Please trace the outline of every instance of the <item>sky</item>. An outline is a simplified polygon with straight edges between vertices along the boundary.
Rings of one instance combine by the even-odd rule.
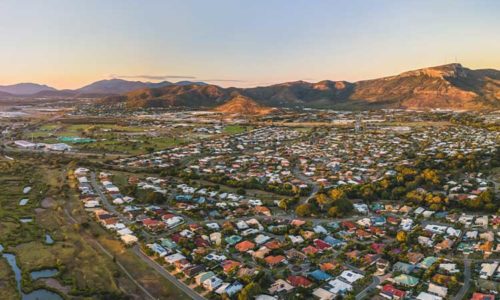
[[[296,80],[317,81],[326,79],[354,81],[392,75],[412,69],[458,62],[469,68],[500,68],[500,0],[427,0],[411,1],[389,0],[250,0],[50,0],[0,0],[0,85],[22,82],[35,82],[59,88],[77,88],[97,80],[115,78],[146,81],[171,81],[188,80],[203,81],[224,86],[249,87]]]

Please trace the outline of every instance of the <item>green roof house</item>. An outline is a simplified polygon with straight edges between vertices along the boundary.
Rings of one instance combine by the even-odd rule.
[[[409,275],[403,274],[394,278],[394,282],[399,285],[401,285],[407,287],[412,287],[416,286],[419,282],[419,279]]]
[[[428,256],[430,257],[426,257],[422,262],[420,262],[418,266],[421,268],[426,269],[430,268],[438,259],[438,258],[432,256]]]

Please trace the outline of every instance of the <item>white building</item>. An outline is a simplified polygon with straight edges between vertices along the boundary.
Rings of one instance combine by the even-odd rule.
[[[364,277],[363,275],[353,272],[349,270],[345,270],[347,271],[342,272],[339,277],[340,277],[346,281],[347,282],[351,284],[360,279]]]

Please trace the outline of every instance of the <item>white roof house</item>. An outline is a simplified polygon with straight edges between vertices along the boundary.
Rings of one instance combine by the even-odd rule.
[[[210,291],[212,291],[216,289],[221,285],[223,284],[223,280],[216,276],[213,276],[213,277],[206,279],[203,283],[203,287]]]
[[[127,235],[123,235],[120,237],[123,242],[128,245],[130,245],[138,242],[138,238],[136,236],[129,234],[125,234]]]
[[[349,270],[345,270],[347,271],[342,272],[339,277],[343,278],[343,279],[352,284],[353,283],[358,280],[364,277],[363,275],[353,272]]]
[[[272,294],[279,293],[283,291],[284,291],[288,292],[294,289],[294,287],[283,279],[278,279],[273,283],[269,289],[269,292]]]
[[[336,295],[343,294],[352,290],[353,289],[352,285],[343,281],[343,280],[336,279],[334,280],[329,281],[329,285],[333,287],[332,288],[328,290]]]
[[[48,144],[47,143],[46,148],[53,151],[71,151],[72,147],[64,143],[59,143],[55,144]]]
[[[313,291],[313,295],[319,299],[320,300],[332,300],[335,298],[335,294],[322,288],[318,288]]]
[[[482,263],[481,266],[480,274],[480,278],[485,279],[489,279],[495,272],[499,265],[498,261],[493,263]]]
[[[425,292],[421,292],[417,297],[416,299],[421,300],[440,300],[444,299],[442,297],[431,294]]]
[[[439,266],[440,269],[445,271],[451,274],[457,273],[461,271],[457,269],[457,265],[454,263],[441,263]]]
[[[165,261],[170,264],[175,263],[177,261],[182,260],[186,258],[185,256],[179,253],[176,253],[165,257]]]
[[[301,236],[297,235],[298,236],[290,235],[288,236],[293,244],[299,244],[304,242],[304,240]]]
[[[428,287],[428,292],[439,296],[442,297],[446,297],[448,292],[448,288],[431,283],[430,283]]]

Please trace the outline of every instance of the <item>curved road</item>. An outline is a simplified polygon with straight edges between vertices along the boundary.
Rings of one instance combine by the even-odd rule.
[[[371,290],[375,289],[380,283],[381,282],[379,277],[378,276],[374,276],[372,280],[372,283],[354,297],[357,300],[361,300],[365,298]]]
[[[465,295],[468,291],[470,286],[471,275],[471,271],[470,269],[471,265],[471,261],[467,259],[464,262],[464,283],[460,290],[459,291],[453,298],[453,300],[459,300],[464,299]]]

